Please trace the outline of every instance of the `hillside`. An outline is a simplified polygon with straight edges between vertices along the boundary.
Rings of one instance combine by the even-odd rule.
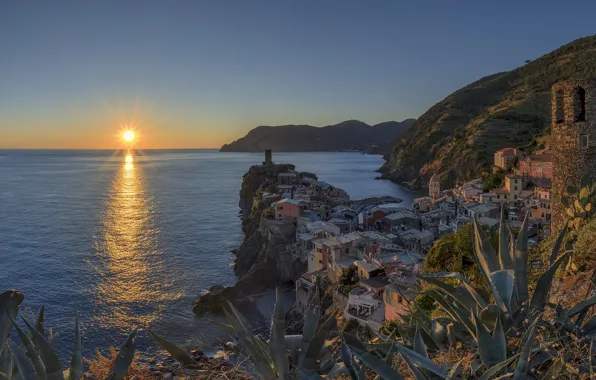
[[[436,172],[440,177],[442,186],[451,186],[460,181],[477,177],[482,171],[490,170],[494,151],[508,146],[519,147],[529,150],[536,148],[537,141],[542,134],[548,134],[550,130],[550,88],[555,82],[572,78],[596,78],[596,35],[576,40],[514,70],[490,75],[456,91],[429,109],[396,141],[385,165],[381,170],[386,178],[409,185],[414,188],[426,186],[430,177]]]
[[[370,151],[372,146],[377,145],[375,152],[385,153],[389,152],[394,141],[413,123],[415,119],[407,119],[401,122],[391,121],[371,126],[365,123],[355,120],[345,121],[339,124],[322,127],[305,125],[261,126],[252,130],[245,136],[229,144],[224,145],[221,149],[222,152],[261,152],[265,149],[272,149],[276,151],[294,152],[299,151],[338,151],[347,150]]]

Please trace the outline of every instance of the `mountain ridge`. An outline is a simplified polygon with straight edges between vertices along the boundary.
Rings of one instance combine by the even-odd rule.
[[[251,130],[243,137],[221,147],[220,152],[261,152],[266,149],[283,152],[318,151],[338,151],[353,150],[377,153],[387,153],[396,139],[411,126],[415,119],[406,119],[402,121],[389,121],[372,125],[356,120],[348,120],[332,125],[320,127],[309,125],[302,125],[292,124],[276,126],[259,126]],[[372,148],[374,144],[377,148]]]
[[[596,36],[589,36],[575,40],[513,70],[492,74],[479,79],[455,91],[431,107],[413,123],[411,127],[398,138],[387,157],[387,162],[380,170],[385,178],[417,188],[426,186],[430,177],[436,172],[439,176],[442,187],[450,187],[467,180],[477,177],[483,172],[491,170],[493,154],[496,150],[510,146],[520,148],[529,152],[540,147],[543,136],[550,135],[551,101],[550,87],[558,81],[579,78],[596,78]]]

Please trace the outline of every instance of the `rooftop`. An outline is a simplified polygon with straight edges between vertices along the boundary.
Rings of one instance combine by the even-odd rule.
[[[489,227],[493,227],[499,224],[500,220],[499,219],[484,217],[480,217],[479,219],[478,217],[478,222],[483,225],[488,225]]]
[[[469,210],[480,213],[484,213],[492,211],[498,209],[498,205],[486,204],[474,204],[470,206],[463,206]]]
[[[360,283],[366,286],[372,287],[377,289],[382,288],[390,284],[390,283],[387,277],[383,276],[379,276],[375,277],[371,277],[370,279],[366,279],[360,280]]]
[[[275,204],[283,204],[285,203],[295,205],[301,205],[301,201],[296,200],[287,198],[285,198],[276,202]]]
[[[355,264],[363,269],[368,272],[371,272],[379,269],[375,263],[364,260],[357,260],[353,263]]]
[[[328,219],[327,223],[336,224],[348,224],[351,222],[345,219],[337,218],[333,218],[329,220]]]
[[[356,233],[360,234],[359,235],[366,239],[372,240],[383,241],[389,241],[390,239],[383,235],[375,231],[361,231]]]
[[[354,241],[361,239],[363,237],[359,234],[354,232],[350,233],[349,233],[336,236],[337,241],[342,244],[348,243]]]

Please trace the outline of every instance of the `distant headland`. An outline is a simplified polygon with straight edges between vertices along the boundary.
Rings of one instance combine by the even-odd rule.
[[[281,152],[335,151],[358,151],[362,152],[384,154],[389,152],[392,145],[400,135],[414,123],[415,119],[406,119],[400,122],[390,121],[374,125],[370,125],[357,120],[348,120],[338,124],[321,127],[305,125],[260,126],[251,130],[247,135],[229,144],[225,144],[219,151],[226,152],[261,152],[268,148]]]

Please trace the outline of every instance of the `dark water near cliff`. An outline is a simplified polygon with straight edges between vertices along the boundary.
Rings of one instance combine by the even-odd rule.
[[[193,300],[211,285],[233,283],[234,277],[229,265],[233,259],[229,252],[240,244],[242,238],[237,204],[241,178],[251,164],[261,163],[262,155],[199,150],[189,151],[139,151],[133,152],[95,151],[0,151],[0,292],[12,287],[25,293],[25,306],[36,312],[42,304],[46,305],[47,324],[60,334],[58,347],[63,357],[72,348],[73,318],[78,313],[84,327],[85,354],[89,356],[95,349],[120,344],[133,327],[151,327],[176,342],[210,341],[226,334],[203,319],[192,316]],[[412,194],[387,181],[374,181],[375,171],[382,163],[381,157],[351,153],[291,153],[274,155],[274,161],[295,163],[298,170],[316,172],[320,179],[346,189],[353,198],[381,195],[393,195],[404,199],[404,205],[411,204]],[[142,332],[137,343],[143,349],[153,344]]]

